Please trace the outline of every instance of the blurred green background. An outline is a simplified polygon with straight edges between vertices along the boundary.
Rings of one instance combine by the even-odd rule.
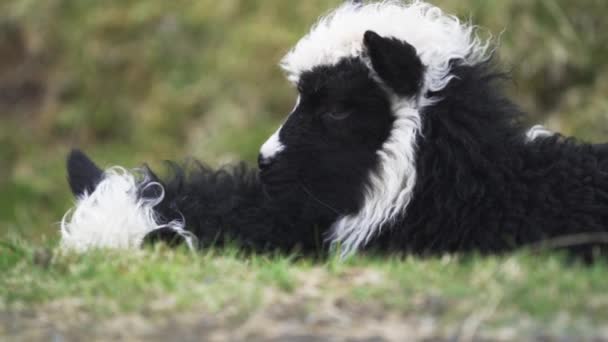
[[[277,0],[151,0],[141,1],[119,0],[2,0],[0,6],[0,235],[15,234],[28,238],[55,238],[59,220],[72,201],[65,179],[64,158],[71,147],[81,147],[103,166],[120,165],[134,167],[145,161],[159,168],[163,159],[181,160],[191,155],[214,165],[241,159],[253,162],[259,147],[293,105],[295,92],[284,79],[276,63],[317,17],[342,1],[313,0],[299,1]],[[592,141],[608,140],[608,4],[602,0],[435,0],[436,4],[484,27],[481,34],[498,40],[500,60],[513,77],[509,90],[524,109],[532,113],[530,123],[544,123],[554,129]]]

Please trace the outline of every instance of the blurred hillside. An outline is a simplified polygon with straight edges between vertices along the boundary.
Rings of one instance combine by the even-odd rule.
[[[0,234],[13,231],[27,236],[54,235],[57,221],[70,203],[63,167],[64,158],[70,147],[77,146],[84,149],[105,166],[118,164],[133,167],[145,160],[158,167],[162,160],[193,156],[214,164],[240,159],[253,160],[261,143],[293,105],[294,91],[287,83],[276,65],[280,58],[318,16],[341,1],[229,0],[166,1],[162,0],[133,1],[128,0],[84,1],[72,0],[5,0],[0,3],[0,204]],[[530,122],[544,122],[554,129],[592,141],[607,140],[608,100],[608,8],[604,0],[465,0],[436,0],[436,4],[486,28],[481,33],[501,41],[498,50],[501,61],[513,76],[511,91],[519,104],[532,113]]]

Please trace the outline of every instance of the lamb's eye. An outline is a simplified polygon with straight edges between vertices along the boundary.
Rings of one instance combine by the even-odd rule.
[[[329,112],[326,114],[328,118],[338,121],[343,120],[347,118],[351,115],[351,112],[347,111],[331,111],[333,112]]]

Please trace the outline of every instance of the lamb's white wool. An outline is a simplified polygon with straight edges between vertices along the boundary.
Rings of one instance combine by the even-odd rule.
[[[477,38],[475,27],[468,23],[462,23],[457,17],[445,14],[441,9],[421,1],[409,1],[389,0],[366,4],[358,4],[347,2],[320,20],[297,44],[282,60],[281,65],[291,82],[297,83],[302,73],[322,65],[334,65],[346,57],[357,57],[365,55],[363,37],[366,30],[371,30],[384,37],[393,37],[407,42],[416,48],[422,63],[426,66],[424,90],[438,91],[444,88],[452,77],[450,73],[450,61],[456,59],[469,66],[488,59],[490,43]]]
[[[161,202],[164,197],[164,189],[161,184],[149,181],[143,172],[132,173],[122,168],[116,167],[105,171],[103,179],[97,186],[93,193],[80,196],[77,201],[75,208],[66,213],[61,223],[61,248],[82,252],[96,248],[106,248],[131,249],[140,247],[146,234],[161,228],[171,228],[185,238],[189,247],[194,248],[195,238],[192,234],[184,230],[184,221],[173,221],[167,224],[159,224],[157,214],[154,210],[155,206]],[[157,187],[159,195],[155,198],[142,198],[138,195],[147,187]]]
[[[393,111],[396,117],[390,136],[378,153],[379,163],[378,169],[370,173],[370,179],[366,190],[364,204],[358,213],[340,218],[332,227],[332,241],[340,247],[342,256],[346,256],[368,243],[371,238],[379,232],[384,224],[389,223],[405,210],[412,198],[416,179],[415,155],[416,151],[416,141],[421,125],[420,113],[415,107],[416,100],[399,99],[393,95]]]
[[[526,136],[527,142],[531,142],[537,139],[537,138],[548,137],[554,135],[555,133],[549,130],[543,126],[541,125],[535,125],[527,131]]]

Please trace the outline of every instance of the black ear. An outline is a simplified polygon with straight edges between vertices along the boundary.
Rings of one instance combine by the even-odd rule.
[[[84,153],[79,150],[72,150],[69,155],[67,161],[67,168],[69,184],[74,195],[77,196],[83,195],[85,192],[90,194],[94,191],[97,185],[101,180],[104,172],[94,164]]]
[[[421,88],[423,81],[424,67],[414,47],[406,42],[398,40],[394,38],[385,38],[372,31],[367,31],[364,35],[364,43],[373,67],[378,76],[396,93],[403,96],[411,96],[416,94]]]

